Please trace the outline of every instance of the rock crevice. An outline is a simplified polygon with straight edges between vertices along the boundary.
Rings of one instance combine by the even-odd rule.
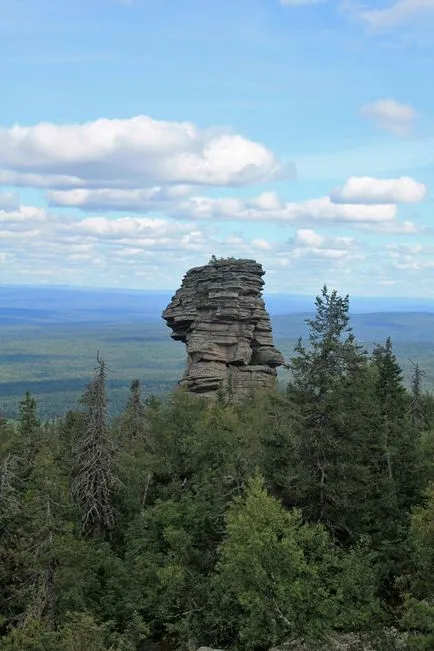
[[[264,270],[255,260],[230,259],[216,261],[204,266],[194,268],[187,272],[179,288],[162,315],[171,331],[173,339],[185,343],[187,348],[187,368],[180,384],[189,391],[211,397],[224,387],[237,400],[245,398],[255,390],[273,386],[277,375],[276,368],[283,364],[283,357],[273,344],[271,324],[262,296]]]

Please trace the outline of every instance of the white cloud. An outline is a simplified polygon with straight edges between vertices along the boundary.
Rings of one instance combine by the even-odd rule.
[[[279,198],[276,192],[273,191],[269,192],[265,192],[250,201],[251,206],[259,209],[268,210],[281,210],[285,205]]]
[[[21,243],[22,251],[21,258],[24,260],[26,256],[26,250],[23,246],[27,238],[38,238],[47,226],[50,218],[45,209],[31,206],[20,206],[15,210],[0,210],[0,248],[3,241],[7,244],[9,250],[10,241],[15,239]]]
[[[334,190],[329,195],[297,202],[285,202],[273,191],[265,192],[256,197],[245,198],[237,197],[182,196],[192,191],[190,186],[155,187],[143,190],[81,189],[66,191],[50,191],[47,196],[52,204],[65,207],[77,207],[84,211],[115,210],[150,213],[156,212],[174,220],[217,223],[238,222],[252,223],[297,224],[305,226],[316,223],[346,226],[379,232],[416,232],[416,228],[412,222],[397,223],[397,203],[414,203],[423,199],[426,192],[425,185],[407,177],[392,179],[381,179],[370,177],[350,177],[341,187]],[[140,223],[132,217],[124,218],[124,227]],[[105,220],[107,230],[114,228],[112,220]]]
[[[47,211],[45,209],[31,206],[21,206],[14,210],[0,210],[0,224],[4,226],[5,225],[15,223],[38,223],[47,221],[48,217]]]
[[[273,247],[271,243],[266,240],[262,239],[253,239],[252,242],[252,246],[257,249],[261,251],[268,251],[273,249]]]
[[[392,260],[394,268],[402,272],[414,272],[423,271],[434,268],[434,261],[433,256],[434,250],[434,246],[429,246],[418,244],[390,244],[386,247],[388,258]],[[426,280],[430,280],[430,278],[425,276]]]
[[[399,290],[399,273],[415,267],[409,256],[415,257],[417,269],[422,269],[429,257],[426,251],[423,255],[416,246],[400,250],[398,255],[371,240],[367,243],[346,235],[337,235],[324,230],[329,226],[343,226],[340,222],[309,222],[285,222],[287,228],[284,232],[268,227],[265,235],[248,236],[241,227],[235,233],[227,223],[219,233],[217,220],[207,223],[187,222],[141,215],[112,218],[98,215],[54,214],[37,207],[23,206],[18,211],[3,211],[0,233],[0,257],[3,262],[2,281],[27,283],[50,282],[109,286],[144,287],[159,289],[175,288],[187,269],[207,262],[211,255],[257,258],[267,272],[267,287],[268,291],[316,292],[323,282],[356,293],[358,288],[376,288],[393,278]],[[360,223],[348,225],[363,230],[397,229],[397,221]],[[413,285],[417,276],[412,276]]]
[[[1,193],[0,191],[0,210],[10,210],[15,209],[19,207],[19,199],[17,193],[13,192],[7,192]]]
[[[422,201],[425,197],[426,193],[426,186],[408,177],[402,177],[394,179],[382,179],[370,177],[350,177],[343,186],[332,191],[331,198],[335,202],[339,203],[372,204],[415,203]]]
[[[258,208],[256,200],[247,200],[223,198],[223,199],[198,196],[185,201],[180,202],[176,209],[177,214],[181,217],[200,220],[226,220],[256,222],[263,221],[281,223],[301,222],[305,223],[313,221],[343,223],[371,223],[393,221],[397,213],[396,204],[347,204],[335,203],[327,196],[298,202],[282,203],[280,208],[273,208],[269,210]]]
[[[321,235],[310,229],[299,229],[296,233],[294,239],[294,243],[299,246],[318,247],[322,246],[324,242],[325,238]]]
[[[310,256],[329,259],[340,260],[344,258],[348,259],[350,252],[342,249],[331,249],[319,247],[307,247],[303,248],[299,248],[294,250],[295,257],[306,257]]]
[[[77,222],[77,230],[90,235],[100,237],[131,238],[131,237],[147,239],[174,237],[179,237],[186,233],[196,230],[195,226],[170,221],[163,219],[131,217],[125,217],[114,219],[110,219],[102,217],[86,217]]]
[[[0,129],[0,167],[3,183],[30,184],[36,187],[105,188],[140,188],[162,184],[192,184],[216,186],[241,186],[289,176],[294,173],[292,167],[283,165],[265,146],[239,135],[213,129],[201,130],[191,123],[157,121],[147,116],[137,116],[130,119],[101,119],[83,124],[61,125],[42,123],[27,127],[16,125],[8,129]]]
[[[334,261],[339,264],[344,260],[349,261],[359,260],[364,257],[358,252],[359,244],[354,238],[345,237],[327,236],[318,233],[311,229],[302,228],[297,230],[295,234],[288,242],[292,248],[291,255],[294,259],[305,258]]]
[[[357,224],[358,229],[380,234],[398,234],[396,235],[405,234],[415,234],[420,232],[425,229],[419,227],[410,221],[398,222],[388,222],[372,224]]]
[[[7,186],[43,188],[75,188],[84,184],[83,180],[76,176],[72,176],[57,174],[42,174],[25,173],[8,170],[0,170],[0,185]],[[88,179],[85,184],[90,187],[99,186],[99,181]]]
[[[5,212],[0,229],[0,243],[5,246],[0,255],[9,263],[2,274],[2,282],[45,282],[45,277],[52,277],[54,282],[131,286],[142,286],[146,282],[148,286],[164,288],[174,287],[188,268],[208,261],[212,253],[220,256],[237,255],[244,257],[256,257],[260,252],[261,258],[273,251],[276,245],[266,239],[250,238],[238,233],[219,235],[211,224],[200,228],[197,224],[175,221],[170,219],[143,217],[121,217],[113,219],[102,216],[85,216],[80,218],[71,214],[49,214],[36,207],[26,206],[17,211]]]
[[[310,219],[321,221],[344,222],[381,222],[393,220],[396,216],[396,206],[391,204],[375,205],[351,204],[336,204],[331,201],[330,197],[320,197],[322,198],[308,200],[303,202],[287,204],[285,212],[291,219],[298,220]]]
[[[422,16],[431,12],[434,13],[434,0],[399,0],[387,8],[365,10],[359,11],[357,14],[358,18],[368,26],[375,29],[387,29],[404,23],[410,19],[419,15]]]
[[[398,229],[404,227],[396,222],[398,201],[420,201],[426,187],[410,179],[383,180],[370,178],[351,178],[340,188],[333,191],[331,195],[297,202],[283,202],[275,192],[268,192],[252,198],[194,196],[183,198],[162,194],[158,202],[150,197],[159,195],[159,190],[131,191],[102,189],[98,191],[90,190],[80,190],[49,193],[49,199],[57,205],[77,207],[83,210],[99,210],[103,208],[110,210],[125,210],[129,207],[133,211],[151,213],[156,210],[175,220],[198,222],[222,223],[231,222],[289,224],[346,224],[351,227],[365,227],[380,231],[383,224],[397,225]],[[106,233],[115,228],[137,228],[147,220],[143,218],[124,217],[122,221],[98,217],[86,219],[86,223],[105,224]],[[176,191],[174,195],[183,193]]]
[[[392,132],[398,135],[404,135],[410,133],[413,126],[414,121],[417,116],[415,109],[411,105],[404,104],[392,98],[380,99],[371,103],[367,103],[361,108],[361,113],[365,118],[372,119],[377,126],[381,128]]]
[[[347,250],[352,249],[357,245],[357,241],[353,238],[341,236],[325,236],[314,231],[314,230],[305,228],[297,229],[295,236],[289,241],[298,247],[304,247],[320,249],[321,248],[338,250],[341,249]]]
[[[159,207],[159,204],[181,198],[191,191],[190,186],[183,185],[165,186],[159,186],[141,190],[135,189],[130,190],[103,188],[94,190],[90,189],[78,188],[71,190],[58,190],[46,192],[49,205],[84,208],[88,210],[102,210],[107,209],[111,210],[136,211],[151,210]]]

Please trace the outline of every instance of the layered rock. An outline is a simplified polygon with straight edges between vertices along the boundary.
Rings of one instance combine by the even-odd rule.
[[[187,347],[187,368],[180,384],[192,392],[208,396],[216,395],[220,388],[224,388],[237,400],[245,398],[255,390],[274,385],[277,373],[276,368],[283,364],[283,356],[273,345],[271,323],[262,298],[263,274],[262,266],[253,260],[230,259],[215,261],[205,266],[194,268],[187,272],[180,287],[163,313],[163,317],[172,331],[172,338],[185,343]]]

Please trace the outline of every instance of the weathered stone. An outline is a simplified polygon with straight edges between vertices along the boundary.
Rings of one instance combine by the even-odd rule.
[[[273,344],[271,323],[262,298],[263,274],[262,266],[253,260],[220,260],[208,265],[191,269],[184,277],[182,284],[163,313],[163,317],[172,331],[172,338],[185,343],[187,347],[187,368],[180,384],[188,390],[206,396],[215,396],[221,387],[227,389],[236,401],[244,399],[257,389],[273,386],[276,380],[276,368],[283,364],[283,357]]]

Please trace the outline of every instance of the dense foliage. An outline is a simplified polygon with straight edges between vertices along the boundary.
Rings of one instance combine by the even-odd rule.
[[[121,416],[109,424],[107,406],[106,366],[98,356],[94,377],[84,391],[80,409],[53,423],[40,423],[37,403],[28,392],[20,403],[16,423],[0,417],[0,646],[7,651],[138,651],[146,649],[195,649],[201,645],[232,649],[259,651],[294,640],[313,649],[332,649],[337,638],[374,649],[434,649],[434,400],[423,391],[423,372],[416,366],[411,390],[404,389],[401,370],[389,339],[369,355],[355,339],[349,325],[349,301],[324,287],[316,302],[316,316],[308,321],[309,338],[298,342],[289,364],[291,380],[286,390],[256,396],[241,405],[222,394],[214,403],[176,390],[165,404],[153,397],[143,400],[139,381],[132,381],[129,399]]]

